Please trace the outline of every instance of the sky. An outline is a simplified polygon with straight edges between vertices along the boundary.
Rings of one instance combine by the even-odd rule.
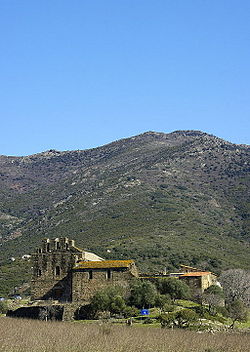
[[[217,136],[234,143],[249,144],[250,118],[250,0],[41,0],[0,0],[0,155],[28,155],[51,149],[62,150],[88,149],[148,131],[153,131],[169,133],[175,130],[200,130]]]

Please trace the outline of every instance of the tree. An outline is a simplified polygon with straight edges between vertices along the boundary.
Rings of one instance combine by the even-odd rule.
[[[95,293],[91,299],[91,307],[94,312],[107,311],[112,312],[110,313],[118,314],[122,312],[126,306],[125,301],[122,295],[122,290],[121,288],[116,286],[117,287],[108,287]]]
[[[243,322],[247,321],[248,313],[248,312],[243,302],[239,300],[234,300],[236,301],[231,302],[227,307],[229,317],[231,317],[232,321],[231,329],[232,328],[233,328],[235,324],[236,321],[240,321]]]
[[[245,305],[249,306],[250,304],[250,272],[242,269],[231,269],[222,273],[220,277],[220,281],[222,285],[227,303],[229,303],[233,302],[237,300],[241,300]]]
[[[159,289],[162,294],[168,294],[173,300],[178,299],[186,299],[190,298],[191,295],[189,286],[184,282],[178,279],[174,278],[169,278],[171,279],[162,279],[159,283]]]
[[[6,314],[8,310],[8,306],[6,302],[4,302],[0,301],[0,313],[2,314]]]
[[[220,306],[224,301],[224,295],[223,290],[218,286],[216,285],[212,285],[206,289],[203,294],[203,302],[207,304],[208,304],[208,309],[210,314],[216,313],[216,307]]]
[[[166,294],[160,294],[158,293],[155,298],[155,306],[160,308],[160,310],[161,308],[162,310],[165,305],[170,305],[172,303],[171,300],[170,296]]]
[[[187,309],[183,309],[177,312],[173,312],[166,314],[164,314],[160,315],[159,319],[162,327],[171,327],[176,326],[180,328],[184,328],[189,327],[191,323],[198,320],[198,316],[193,310]]]
[[[149,307],[155,304],[155,300],[157,295],[157,291],[155,285],[148,281],[139,281],[133,285],[131,289],[131,294],[129,299],[130,303],[131,304],[139,308],[142,308]]]
[[[122,313],[125,309],[126,306],[125,301],[122,296],[118,295],[117,295],[113,297],[112,297],[110,301],[109,307],[108,307],[111,313],[118,314]]]
[[[95,312],[108,310],[109,305],[110,303],[110,299],[106,291],[99,291],[95,293],[91,299],[90,302],[92,308]]]
[[[187,327],[191,324],[190,323],[198,320],[198,315],[192,310],[188,309],[185,309],[178,311],[175,316],[175,318],[177,322],[178,327],[183,328]]]

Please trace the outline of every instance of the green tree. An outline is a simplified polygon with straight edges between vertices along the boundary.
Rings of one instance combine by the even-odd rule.
[[[121,313],[124,309],[126,305],[123,296],[122,288],[121,288],[117,286],[113,287],[108,287],[95,293],[91,299],[90,306],[91,304],[92,311],[97,312],[104,311],[108,311],[115,314]]]
[[[8,306],[6,302],[0,302],[0,313],[5,314],[6,314],[8,310]]]
[[[236,300],[227,305],[228,314],[229,316],[232,320],[231,328],[234,328],[236,321],[243,322],[247,321],[248,316],[248,312],[243,302],[239,300]]]
[[[159,316],[159,320],[162,328],[169,328],[174,326],[175,318],[175,313],[170,313],[168,314],[162,314]]]
[[[175,314],[175,318],[177,322],[178,327],[183,328],[187,327],[193,322],[198,320],[198,315],[192,310],[188,309],[184,309],[179,311]]]
[[[106,291],[99,291],[95,293],[91,299],[90,302],[92,308],[95,312],[108,310],[110,302],[110,299]]]
[[[223,291],[219,286],[215,285],[211,285],[211,286],[207,288],[204,292],[202,296],[202,301],[206,304],[208,305],[208,309],[210,314],[215,314],[216,312],[216,308],[224,303],[224,295]]]
[[[159,283],[159,289],[162,294],[168,294],[173,300],[178,299],[189,299],[191,296],[191,294],[189,286],[184,282],[178,279],[174,278],[170,278],[168,279],[162,279]]]
[[[119,295],[114,295],[116,296],[111,297],[109,305],[109,307],[108,307],[111,313],[118,314],[123,313],[125,309],[126,306],[125,301],[123,297]]]
[[[130,304],[131,304],[139,308],[143,308],[152,306],[155,304],[155,300],[157,295],[157,291],[155,285],[148,281],[139,281],[133,285],[131,289],[131,294],[129,300]]]
[[[139,309],[135,308],[137,307],[131,306],[133,307],[129,306],[125,306],[125,307],[122,313],[123,313],[124,317],[126,318],[138,316],[140,313]]]
[[[198,316],[193,310],[189,309],[183,309],[177,312],[173,312],[162,314],[160,315],[159,319],[162,327],[171,327],[176,326],[180,328],[184,328],[189,327],[191,323],[196,321],[198,320]]]
[[[165,305],[170,305],[171,303],[171,299],[169,295],[165,295],[158,293],[157,294],[155,297],[155,306],[160,308],[160,310],[161,308],[162,310]]]

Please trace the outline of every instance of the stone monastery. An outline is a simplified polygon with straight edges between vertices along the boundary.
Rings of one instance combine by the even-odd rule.
[[[33,265],[33,277],[31,285],[31,291],[33,299],[38,300],[57,300],[63,302],[79,302],[86,305],[95,292],[106,287],[111,285],[115,286],[118,285],[128,289],[131,281],[131,280],[140,279],[148,279],[148,280],[166,277],[175,277],[184,280],[195,291],[201,292],[208,287],[216,282],[216,276],[209,272],[203,272],[191,267],[185,266],[181,266],[181,272],[177,273],[157,275],[139,275],[134,260],[106,260],[93,253],[87,252],[75,246],[75,241],[67,238],[44,239],[41,248],[37,249],[36,253],[32,255]]]

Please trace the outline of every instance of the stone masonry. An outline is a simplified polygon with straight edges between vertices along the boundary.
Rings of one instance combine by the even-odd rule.
[[[84,304],[88,303],[93,294],[100,289],[110,286],[114,286],[118,285],[129,289],[129,283],[133,278],[138,277],[138,273],[135,264],[133,260],[105,260],[93,253],[87,252],[75,246],[74,241],[67,238],[57,238],[55,239],[45,239],[42,243],[42,247],[37,249],[36,253],[32,255],[33,265],[33,278],[31,284],[32,299],[47,300],[57,300],[61,302],[80,302]]]

